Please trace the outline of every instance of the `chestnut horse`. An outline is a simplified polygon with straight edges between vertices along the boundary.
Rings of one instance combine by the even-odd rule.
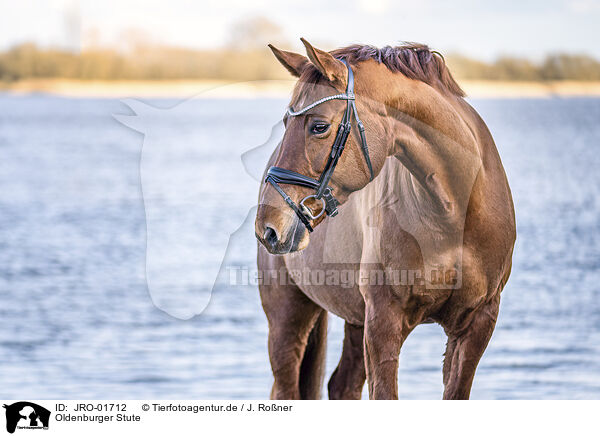
[[[493,332],[498,315],[501,292],[509,277],[516,234],[513,204],[508,182],[491,134],[475,110],[463,99],[464,95],[447,68],[441,55],[417,44],[381,48],[355,45],[330,52],[319,50],[303,40],[308,57],[270,46],[277,60],[298,79],[285,122],[285,134],[268,163],[318,180],[328,164],[336,132],[346,110],[347,99],[331,99],[299,113],[318,99],[347,92],[349,75],[353,72],[356,110],[366,129],[365,136],[374,175],[372,180],[356,119],[352,118],[352,129],[329,184],[339,204],[338,216],[319,215],[318,199],[309,198],[309,228],[292,207],[316,190],[293,184],[262,183],[255,226],[259,247],[260,295],[269,326],[268,346],[274,381],[271,394],[272,399],[319,399],[323,383],[328,311],[346,320],[341,360],[327,385],[330,399],[359,399],[366,379],[370,399],[398,399],[398,360],[402,344],[417,324],[439,322],[448,337],[443,367],[444,399],[468,399],[476,368]]]

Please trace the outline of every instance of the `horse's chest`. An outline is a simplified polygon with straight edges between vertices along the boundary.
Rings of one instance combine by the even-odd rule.
[[[364,301],[357,284],[358,268],[349,265],[329,266],[318,266],[314,268],[298,265],[293,261],[288,263],[287,267],[295,282],[306,296],[323,308],[353,324],[362,324],[364,320]]]
[[[362,241],[356,237],[350,238],[348,234],[344,235],[338,233],[333,227],[324,226],[315,231],[311,238],[311,243],[304,251],[285,256],[286,266],[294,281],[305,295],[320,306],[353,324],[362,324],[364,319],[364,301],[359,290],[360,269],[362,249]]]

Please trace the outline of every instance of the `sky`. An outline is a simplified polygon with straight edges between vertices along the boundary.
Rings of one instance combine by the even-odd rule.
[[[58,46],[76,50],[92,42],[120,47],[126,35],[138,34],[154,42],[194,48],[211,48],[225,45],[230,39],[232,27],[242,20],[258,16],[267,18],[281,27],[292,48],[300,49],[300,36],[326,49],[356,43],[366,43],[380,46],[407,41],[423,42],[442,52],[457,52],[484,60],[490,60],[502,55],[522,56],[537,59],[551,52],[585,53],[600,58],[600,0],[511,0],[489,1],[463,0],[444,1],[440,0],[297,0],[292,2],[271,0],[107,0],[101,2],[88,0],[24,0],[16,1],[0,0],[0,50],[28,40],[44,46]]]

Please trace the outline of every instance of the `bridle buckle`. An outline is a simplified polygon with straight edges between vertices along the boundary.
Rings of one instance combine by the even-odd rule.
[[[315,194],[311,194],[302,199],[298,204],[301,211],[306,215],[312,220],[314,220],[320,217],[325,213],[326,209],[326,203],[324,198],[318,198]],[[307,200],[312,198],[322,201],[321,202],[322,207],[320,212],[315,216],[310,208],[303,203]]]

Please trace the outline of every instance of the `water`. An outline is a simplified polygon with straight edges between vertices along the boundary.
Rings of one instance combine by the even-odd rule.
[[[0,358],[0,396],[8,399],[39,398],[99,399],[104,398],[268,398],[271,380],[266,343],[267,327],[256,289],[219,286],[202,315],[185,322],[167,315],[152,304],[145,281],[146,222],[140,180],[140,152],[144,137],[114,120],[113,113],[131,113],[116,100],[66,99],[43,96],[15,97],[0,95]],[[512,276],[504,292],[497,329],[479,367],[471,397],[479,399],[559,399],[600,398],[600,173],[600,99],[554,99],[530,100],[473,100],[496,139],[512,188],[517,215],[518,236]],[[265,142],[285,103],[281,100],[200,100],[185,107],[172,141],[190,143],[190,154],[181,156],[170,167],[173,172],[185,161],[207,171],[209,161],[193,154],[193,137],[231,129],[224,119],[237,118],[236,131],[215,140],[215,155],[238,153]],[[442,391],[441,366],[446,337],[437,325],[419,326],[404,345],[400,361],[400,397],[412,399],[440,399]],[[342,323],[331,315],[327,372],[332,373],[341,352]],[[241,235],[242,246],[234,249],[235,264],[250,267],[255,263],[255,246],[250,235]],[[221,216],[208,217],[217,230],[246,212],[224,202]],[[167,108],[175,101],[157,100],[150,103]],[[207,123],[209,114],[229,114],[233,117],[214,117]]]

